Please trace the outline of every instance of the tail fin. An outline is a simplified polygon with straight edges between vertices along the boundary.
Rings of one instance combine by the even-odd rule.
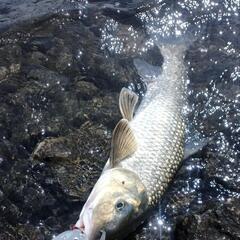
[[[159,44],[158,46],[164,59],[164,61],[167,61],[168,59],[175,58],[181,59],[184,58],[186,50],[187,50],[188,46],[186,44],[182,43],[180,44]]]
[[[144,81],[146,84],[153,82],[158,78],[161,73],[165,63],[170,61],[171,62],[175,62],[182,61],[185,55],[185,53],[188,47],[188,45],[183,43],[175,44],[171,43],[171,44],[166,43],[164,44],[159,44],[158,46],[162,55],[164,60],[163,65],[163,66],[154,66],[150,64],[145,61],[138,58],[134,59],[134,64],[138,72],[138,73]]]

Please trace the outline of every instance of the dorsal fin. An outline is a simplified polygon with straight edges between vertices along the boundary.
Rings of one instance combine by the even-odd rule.
[[[138,101],[138,96],[132,91],[126,88],[122,88],[121,93],[120,91],[119,104],[120,111],[121,113],[123,118],[128,119],[126,120],[131,121],[133,117],[133,112],[134,114],[135,107]]]
[[[136,151],[137,147],[137,143],[134,135],[129,125],[129,124],[128,120],[124,119],[123,119],[119,121],[114,130],[113,133],[111,145],[110,160],[110,166],[113,167],[117,165],[120,161],[131,155]]]

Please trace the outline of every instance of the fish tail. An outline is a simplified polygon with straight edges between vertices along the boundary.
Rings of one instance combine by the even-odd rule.
[[[166,37],[162,38],[158,36],[158,37],[155,41],[155,43],[158,47],[160,50],[163,57],[164,58],[174,57],[174,56],[179,58],[180,59],[185,56],[186,50],[190,48],[190,47],[198,38],[198,36],[196,36],[190,32],[189,33],[183,36],[173,36],[165,38]]]
[[[186,51],[188,47],[188,45],[184,43],[179,43],[181,44],[158,44],[158,46],[165,62],[167,60],[172,60],[174,58],[178,58],[176,59],[182,60],[185,56]]]
[[[176,95],[175,98],[176,99],[182,100],[182,96],[185,95],[187,78],[187,74],[185,70],[185,61],[184,61],[187,49],[189,48],[190,44],[189,42],[177,41],[175,42],[163,42],[155,43],[158,47],[163,58],[163,62],[161,66],[154,66],[141,59],[135,59],[134,64],[142,80],[147,86],[146,99],[152,99],[157,96],[169,96],[174,93]],[[149,104],[145,100],[145,105]]]

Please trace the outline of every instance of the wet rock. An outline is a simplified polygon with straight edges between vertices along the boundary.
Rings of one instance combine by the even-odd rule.
[[[34,159],[43,160],[56,160],[54,161],[63,160],[68,160],[72,157],[71,146],[72,145],[71,142],[69,143],[68,139],[64,137],[60,137],[58,138],[52,138],[46,139],[40,143],[39,143],[37,147],[33,153],[33,157]]]
[[[2,47],[2,45],[1,44],[0,51],[0,56],[1,56],[0,60],[0,64],[5,66],[9,66],[13,64],[19,64],[21,62],[22,58],[22,48],[17,44],[7,44]]]
[[[30,48],[30,50],[35,51],[39,51],[43,53],[46,53],[53,45],[53,36],[36,36],[32,38],[31,38],[27,44],[26,47]]]
[[[6,225],[5,232],[0,233],[0,239],[8,240],[23,239],[29,239],[40,240],[44,240],[46,235],[47,230],[44,235],[44,230],[39,228],[37,229],[33,226],[29,224],[28,225],[18,224],[17,223],[16,227],[12,228]]]
[[[37,81],[41,86],[42,87],[46,87],[44,88],[50,87],[50,88],[57,85],[65,86],[68,84],[69,80],[68,78],[48,69],[46,69],[42,67],[37,67],[30,70],[27,75],[27,78],[30,79]]]
[[[66,70],[68,68],[72,65],[73,57],[69,49],[65,47],[63,47],[60,53],[59,54],[59,55],[56,62],[56,69],[62,71]]]
[[[94,97],[89,107],[93,109],[94,110],[89,113],[89,118],[93,121],[95,121],[99,123],[103,123],[111,129],[113,129],[117,123],[121,118],[118,102],[118,94],[112,93],[108,93],[110,94],[107,94],[103,97]]]
[[[6,77],[8,73],[8,69],[6,67],[2,66],[0,68],[0,80],[6,79],[4,78]]]
[[[85,100],[89,100],[95,96],[96,96],[99,90],[98,89],[93,83],[82,81],[77,81],[76,86],[76,90],[77,94],[81,99]]]
[[[38,64],[43,65],[48,61],[48,59],[46,55],[38,51],[34,51],[33,53],[32,51],[30,58],[31,58],[31,62],[34,64]]]
[[[231,148],[228,153],[224,156],[219,155],[217,159],[215,155],[210,153],[210,157],[205,161],[205,171],[204,173],[205,181],[210,183],[212,185],[213,189],[223,189],[225,192],[230,191],[234,194],[234,193],[238,193],[240,192],[240,188],[238,179],[240,174],[239,163],[231,158]]]
[[[5,28],[8,29],[10,25],[13,28],[22,23],[26,21],[29,22],[33,22],[41,20],[44,16],[48,16],[59,9],[63,8],[65,2],[62,0],[57,1],[59,2],[53,3],[46,0],[41,1],[35,0],[31,0],[27,2],[14,0],[14,1],[10,2],[13,4],[8,4],[7,2],[6,6],[4,1],[1,5],[1,22],[0,31],[3,31]]]
[[[19,72],[21,67],[20,64],[16,64],[18,63],[14,64],[11,64],[9,68],[10,72],[10,73],[15,74]]]
[[[63,137],[47,139],[40,143],[38,145],[32,156],[36,160],[45,162],[46,166],[52,170],[55,179],[58,179],[58,183],[60,184],[61,188],[68,197],[72,197],[79,201],[85,201],[97,179],[108,157],[108,151],[110,144],[110,133],[106,128],[101,125],[93,125],[90,123],[86,123],[76,132],[70,135]]]
[[[240,228],[239,230],[240,222],[240,212],[239,208],[240,204],[240,199],[233,199],[228,202],[223,203],[219,205],[214,204],[206,209],[198,213],[184,217],[183,219],[178,222],[175,232],[175,236],[177,240],[205,240],[209,239],[214,240],[225,240],[240,239]]]

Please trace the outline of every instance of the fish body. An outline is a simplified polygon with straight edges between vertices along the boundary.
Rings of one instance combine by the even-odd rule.
[[[185,100],[185,79],[186,79],[183,60],[184,56],[184,47],[175,45],[167,45],[159,47],[164,59],[162,67],[161,74],[156,76],[147,76],[141,73],[146,72],[147,64],[141,61],[136,60],[135,65],[139,71],[139,73],[147,82],[147,91],[138,109],[135,109],[138,99],[136,94],[127,89],[123,89],[121,93],[119,102],[121,111],[123,118],[117,125],[113,133],[110,157],[101,175],[83,208],[76,226],[82,230],[86,235],[88,240],[92,240],[99,239],[103,232],[106,239],[123,239],[124,236],[138,226],[148,211],[156,206],[173,177],[183,158],[184,152],[184,134],[185,130],[182,112]]]
[[[86,240],[86,236],[77,229],[73,229],[75,230],[69,230],[62,233],[55,237],[54,236],[52,240]]]
[[[164,61],[161,75],[152,80],[148,85],[148,89],[143,101],[130,124],[138,143],[138,148],[134,154],[120,163],[121,167],[125,168],[137,173],[146,188],[150,206],[158,203],[168,184],[172,179],[184,155],[184,142],[185,126],[182,114],[185,98],[185,78],[183,60],[183,49],[178,49],[178,46],[168,46],[166,47],[161,47],[162,53],[164,57]]]

